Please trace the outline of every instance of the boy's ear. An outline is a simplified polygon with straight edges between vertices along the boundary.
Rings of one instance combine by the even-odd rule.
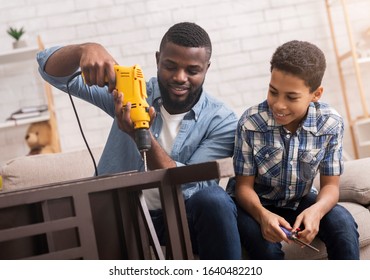
[[[322,97],[323,93],[323,88],[324,87],[320,86],[314,91],[313,95],[312,102],[316,102]]]

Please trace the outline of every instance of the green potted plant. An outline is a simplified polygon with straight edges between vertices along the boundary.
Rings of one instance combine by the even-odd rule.
[[[7,31],[7,32],[11,37],[15,39],[15,40],[13,43],[13,48],[17,48],[24,47],[27,45],[25,41],[20,39],[25,32],[24,28],[22,27],[18,29],[13,27],[9,27]]]

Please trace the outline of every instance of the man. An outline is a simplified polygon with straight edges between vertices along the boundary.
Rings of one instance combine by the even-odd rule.
[[[193,164],[232,156],[237,119],[234,113],[223,104],[210,96],[203,90],[203,85],[210,63],[212,48],[210,38],[204,29],[193,23],[183,22],[174,25],[166,33],[162,39],[159,50],[156,54],[157,70],[157,78],[151,78],[147,83],[148,102],[150,106],[151,124],[151,148],[147,153],[148,166],[150,170]],[[79,97],[97,106],[115,119],[98,166],[98,175],[134,170],[144,170],[143,160],[133,140],[133,125],[130,119],[130,104],[122,108],[122,94],[115,91],[115,74],[112,67],[118,62],[100,45],[92,43],[50,48],[38,54],[40,72],[44,79],[61,90],[67,91],[67,82],[72,95]],[[241,249],[236,220],[236,208],[232,200],[215,181],[202,182],[183,185],[183,192],[191,237],[194,252],[202,259],[241,259]],[[161,243],[165,244],[165,234],[162,214],[158,191],[148,191],[144,193]],[[81,68],[85,81],[79,76],[69,82],[71,76]],[[104,87],[106,76],[109,82],[108,87]]]
[[[323,93],[322,79],[326,68],[325,56],[319,48],[308,42],[294,40],[286,43],[277,48],[271,59],[271,76],[267,97],[265,101],[246,110],[240,119],[237,130],[234,157],[234,166],[236,175],[235,198],[238,203],[238,223],[242,242],[251,259],[284,259],[284,254],[281,249],[281,241],[290,242],[282,227],[294,234],[297,230],[299,239],[309,244],[317,236],[325,243],[329,259],[359,259],[359,242],[356,222],[345,208],[337,204],[339,197],[339,178],[343,171],[342,148],[343,128],[343,119],[335,110],[328,105],[319,101]],[[320,172],[320,190],[318,194],[312,187],[313,181],[318,171]],[[231,183],[229,187],[232,193]]]

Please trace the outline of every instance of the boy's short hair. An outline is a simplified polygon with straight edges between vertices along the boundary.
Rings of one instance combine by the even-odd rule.
[[[308,86],[311,92],[315,91],[321,84],[326,67],[326,61],[324,53],[316,46],[311,43],[303,41],[293,40],[285,43],[276,49],[270,62],[270,72],[275,69],[292,74],[304,80],[306,86]]]
[[[167,42],[171,42],[177,45],[187,47],[205,47],[209,56],[208,59],[210,59],[212,52],[212,46],[209,35],[203,28],[198,25],[194,23],[188,22],[182,22],[174,25],[165,33],[161,41],[160,46],[160,52],[164,46]]]

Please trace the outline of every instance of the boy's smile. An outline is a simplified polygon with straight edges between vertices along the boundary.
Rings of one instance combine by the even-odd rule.
[[[274,118],[277,123],[282,125],[291,132],[294,133],[306,115],[310,102],[315,102],[319,100],[323,92],[322,86],[320,87],[310,94],[309,86],[305,85],[304,80],[292,74],[281,71],[277,69],[273,69],[271,73],[271,77],[267,99],[271,111],[272,111]]]

